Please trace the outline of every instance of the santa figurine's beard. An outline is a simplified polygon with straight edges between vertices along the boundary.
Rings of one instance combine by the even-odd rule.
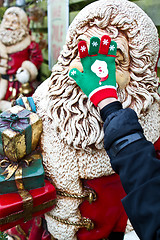
[[[9,30],[2,28],[0,28],[0,39],[3,44],[7,46],[10,46],[15,44],[21,41],[28,35],[28,31],[25,30],[21,28],[16,30]]]

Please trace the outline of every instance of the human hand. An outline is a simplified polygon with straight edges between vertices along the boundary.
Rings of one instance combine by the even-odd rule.
[[[111,37],[104,35],[101,40],[97,37],[92,37],[90,40],[90,46],[88,51],[86,42],[81,40],[78,44],[78,48],[81,61],[83,68],[82,74],[78,69],[74,68],[69,71],[69,76],[73,78],[83,91],[89,98],[93,103],[96,106],[103,100],[107,98],[117,98],[116,83],[116,73],[115,60],[117,48],[117,45],[115,41],[111,41]]]
[[[21,67],[17,70],[16,75],[16,77],[19,82],[23,84],[27,83],[27,81],[28,83],[30,79],[30,75],[28,71],[28,70],[25,69]]]

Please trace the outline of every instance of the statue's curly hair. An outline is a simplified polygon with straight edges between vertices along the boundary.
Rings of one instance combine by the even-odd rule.
[[[152,21],[138,6],[133,3],[126,0],[101,0],[93,3],[84,8],[75,18],[69,28],[65,44],[56,64],[52,70],[52,74],[50,83],[49,96],[50,101],[49,104],[48,112],[51,118],[53,118],[62,139],[76,148],[82,148],[86,150],[103,147],[103,133],[102,124],[98,109],[92,104],[82,92],[73,79],[69,78],[68,73],[69,66],[72,60],[77,57],[78,52],[77,45],[78,42],[81,37],[86,34],[88,30],[94,27],[106,31],[115,41],[119,32],[124,33],[128,42],[129,47],[130,63],[129,70],[131,79],[126,88],[122,90],[118,89],[119,100],[122,102],[124,107],[131,107],[139,114],[147,110],[154,101],[159,101],[159,97],[157,92],[158,80],[155,70],[155,68],[158,56],[159,47],[157,30]]]

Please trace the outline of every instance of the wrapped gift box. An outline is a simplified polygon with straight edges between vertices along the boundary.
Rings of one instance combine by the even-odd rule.
[[[0,161],[1,165],[5,166],[0,168],[0,194],[4,194],[13,192],[17,192],[19,190],[18,188],[21,182],[23,183],[24,189],[29,190],[41,187],[45,186],[44,185],[44,179],[45,175],[44,170],[42,163],[42,156],[39,152],[35,152],[35,153],[29,155],[18,163],[13,163],[13,166],[10,160],[5,159]],[[7,168],[10,168],[8,169],[9,173],[3,175]],[[10,179],[6,179],[8,174],[9,178]]]
[[[42,130],[42,121],[37,114],[29,111],[20,106],[15,106],[0,114],[0,154],[7,156],[10,160],[15,161],[16,161],[22,158],[26,155],[32,152],[36,147],[38,143]]]
[[[25,96],[17,98],[14,102],[14,105],[18,105],[21,106],[26,109],[36,113],[36,106],[32,97],[23,97]]]
[[[0,195],[0,231],[3,231],[11,228],[17,225],[27,221],[33,218],[34,217],[41,215],[47,212],[52,210],[54,208],[56,201],[56,191],[54,186],[47,180],[45,180],[45,186],[41,188],[30,190],[29,192],[25,191],[24,193],[24,191],[17,193],[10,193],[8,194]]]

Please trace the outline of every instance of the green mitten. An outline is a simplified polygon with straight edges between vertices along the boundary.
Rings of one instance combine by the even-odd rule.
[[[81,61],[83,68],[82,74],[78,69],[74,68],[70,70],[69,75],[71,77],[75,80],[82,90],[89,98],[96,107],[99,102],[106,98],[112,97],[117,98],[116,83],[116,73],[115,60],[117,48],[117,45],[115,41],[111,41],[111,37],[104,35],[101,40],[97,37],[92,37],[90,40],[90,47],[88,53],[87,45],[85,41],[80,41],[78,44],[78,48]]]

